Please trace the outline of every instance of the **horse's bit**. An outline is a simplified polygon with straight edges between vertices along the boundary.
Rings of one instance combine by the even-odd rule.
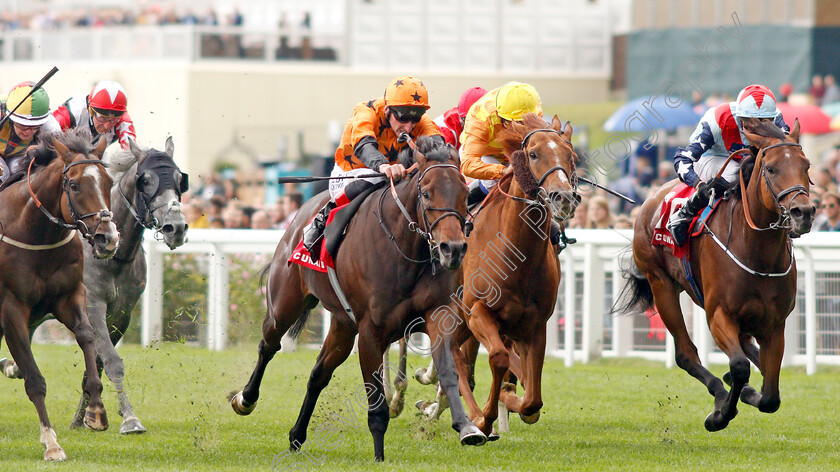
[[[75,224],[69,224],[52,215],[41,203],[35,196],[30,183],[29,187],[30,193],[35,201],[36,205],[52,223],[67,229],[78,229],[84,238],[93,246],[93,237],[100,224],[110,222],[112,218],[112,213],[107,209],[102,209],[98,211],[80,215],[76,209],[70,194],[70,182],[67,176],[68,170],[74,166],[79,165],[91,164],[100,165],[107,168],[107,164],[97,159],[85,159],[67,164],[62,173],[63,177],[62,190],[67,196],[69,209]],[[99,215],[99,220],[92,230],[84,223],[84,219]],[[31,168],[35,160],[30,161],[29,172],[31,176]]]
[[[417,207],[422,216],[423,224],[423,229],[418,227],[418,223],[414,221],[403,204],[398,197],[393,181],[391,181],[391,193],[397,205],[407,222],[410,230],[417,233],[428,242],[430,253],[430,258],[423,260],[416,260],[407,256],[399,247],[394,237],[384,224],[382,218],[378,215],[379,222],[389,238],[395,245],[402,256],[409,261],[416,263],[423,263],[436,260],[436,250],[438,246],[431,233],[436,225],[446,217],[456,217],[461,224],[461,229],[465,230],[467,223],[466,218],[453,208],[444,208],[430,207],[423,202],[421,191],[421,181],[429,171],[436,168],[452,168],[459,172],[459,168],[452,164],[435,164],[424,169],[417,180]],[[427,210],[444,212],[430,224],[426,215]],[[385,193],[383,192],[380,197],[379,208],[382,215],[382,203]],[[432,269],[434,274],[434,266]]]

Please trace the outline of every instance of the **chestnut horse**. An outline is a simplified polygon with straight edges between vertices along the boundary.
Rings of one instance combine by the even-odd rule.
[[[459,345],[472,335],[488,350],[492,376],[489,398],[483,410],[479,409],[469,385],[469,366],[461,349],[454,347],[461,392],[466,402],[470,417],[485,435],[492,434],[492,425],[498,415],[499,398],[509,411],[517,412],[526,423],[537,422],[542,405],[541,378],[546,342],[546,324],[554,309],[561,274],[558,258],[549,238],[551,219],[561,221],[571,217],[579,199],[576,190],[575,168],[577,156],[571,144],[572,128],[567,122],[564,128],[556,115],[548,128],[544,119],[534,114],[527,114],[522,123],[510,122],[496,135],[512,164],[496,188],[488,196],[478,212],[463,266],[463,310],[468,328],[459,325]],[[521,381],[525,391],[524,397],[519,397],[507,386],[502,390],[502,381],[511,366],[511,356],[503,338],[510,340],[521,359]],[[450,406],[461,404],[450,399]],[[509,181],[509,189],[502,191]]]
[[[12,355],[25,381],[25,391],[37,410],[40,423],[40,439],[46,450],[44,460],[65,460],[67,456],[59,444],[48,417],[45,404],[46,383],[37,366],[30,347],[30,329],[51,314],[73,332],[84,356],[86,377],[82,390],[89,401],[84,420],[85,425],[94,430],[105,430],[108,425],[101,394],[102,384],[97,372],[93,330],[87,317],[86,290],[83,280],[84,246],[77,233],[92,244],[95,256],[102,258],[111,257],[116,252],[119,235],[109,212],[111,181],[100,159],[107,143],[101,138],[95,149],[91,149],[89,130],[72,131],[52,137],[52,149],[43,144],[27,152],[32,160],[27,175],[21,180],[11,184],[0,193],[0,264],[7,269],[0,273],[0,335],[4,335]],[[44,164],[38,168],[31,164]]]
[[[388,188],[374,191],[362,204],[348,227],[335,260],[337,278],[356,319],[347,315],[325,274],[287,261],[301,237],[302,229],[329,197],[326,193],[312,199],[303,206],[281,240],[268,270],[268,308],[264,322],[257,366],[245,388],[230,400],[237,414],[246,415],[254,409],[266,365],[280,348],[281,337],[288,331],[294,336],[300,333],[308,312],[319,300],[333,315],[329,331],[310,377],[298,420],[289,433],[290,449],[298,450],[306,440],[307,429],[320,392],[326,387],[334,371],[351,353],[357,332],[360,364],[369,403],[368,426],[373,437],[375,461],[384,461],[384,435],[390,419],[382,384],[383,354],[390,343],[404,337],[407,329],[424,327],[431,338],[442,345],[432,353],[440,369],[441,382],[453,405],[453,428],[459,432],[461,444],[482,445],[487,439],[468,419],[458,400],[458,379],[449,347],[456,346],[450,325],[460,317],[450,297],[460,282],[460,266],[467,246],[464,233],[467,187],[459,169],[457,153],[450,146],[433,148],[431,139],[422,138],[414,155],[419,170],[412,177],[396,186],[397,195],[392,198]]]
[[[678,183],[666,184],[645,202],[636,222],[633,249],[635,266],[624,271],[629,281],[625,288],[632,296],[625,300],[623,310],[635,307],[647,308],[655,304],[667,328],[676,341],[676,364],[704,384],[714,399],[714,411],[706,417],[705,426],[708,431],[722,430],[736,416],[738,398],[766,413],[776,412],[780,404],[778,381],[784,346],[784,331],[786,318],[794,308],[797,272],[789,233],[802,234],[809,232],[816,211],[809,199],[809,162],[798,143],[799,124],[797,119],[789,136],[774,126],[762,124],[744,132],[758,153],[743,160],[740,171],[740,193],[722,201],[700,236],[690,239],[691,270],[704,302],[692,290],[680,260],[672,256],[663,246],[651,246],[653,227],[660,216],[661,201]],[[681,290],[686,290],[697,305],[704,307],[709,328],[716,343],[729,358],[729,371],[723,378],[732,388],[728,392],[722,381],[701,365],[696,348],[689,336],[678,299]],[[761,393],[749,386],[750,361],[758,367],[763,377]]]

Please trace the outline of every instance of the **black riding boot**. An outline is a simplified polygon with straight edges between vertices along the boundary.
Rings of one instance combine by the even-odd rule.
[[[689,198],[688,200],[676,213],[672,214],[667,225],[673,237],[676,246],[683,246],[687,241],[689,237],[688,233],[691,222],[698,213],[708,204],[710,196],[706,186],[701,185],[696,193]]]
[[[483,201],[486,196],[480,185],[478,180],[474,180],[469,186],[469,192],[467,200],[468,209],[478,204]]]
[[[317,260],[318,256],[317,254],[312,254],[312,248],[322,236],[326,223],[329,214],[332,209],[336,208],[336,204],[332,199],[323,206],[308,225],[303,229],[303,244],[314,260]]]

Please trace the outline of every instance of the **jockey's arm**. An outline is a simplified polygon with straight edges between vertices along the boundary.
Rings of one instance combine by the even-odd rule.
[[[390,164],[383,154],[379,151],[376,139],[372,136],[364,136],[354,147],[354,153],[359,160],[367,167],[385,174],[387,178],[391,179],[398,180],[405,176],[406,172],[405,167],[401,164]]]
[[[130,149],[129,139],[136,141],[136,132],[133,123],[127,111],[121,117],[119,122],[114,127],[115,134],[119,142],[122,149],[126,150]]]
[[[52,114],[48,116],[46,121],[40,126],[39,132],[41,135],[50,134],[54,134],[59,133],[63,131],[62,127],[56,118]]]
[[[700,183],[700,179],[694,169],[694,165],[706,151],[714,145],[715,139],[710,127],[707,123],[701,121],[691,136],[689,146],[678,148],[674,157],[674,161],[675,169],[681,181],[690,186],[695,187]]]
[[[779,128],[783,130],[786,135],[790,135],[790,129],[788,125],[786,123],[781,113],[778,113],[774,120],[774,124]]]
[[[482,156],[485,155],[486,146],[489,140],[489,131],[485,122],[476,122],[468,118],[461,136],[462,147],[461,148],[461,172],[466,176],[474,179],[491,180],[496,180],[501,178],[505,168],[503,164],[489,164],[482,161]]]

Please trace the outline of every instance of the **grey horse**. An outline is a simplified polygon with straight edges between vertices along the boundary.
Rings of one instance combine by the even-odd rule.
[[[118,393],[119,412],[123,419],[120,429],[121,434],[144,433],[146,429],[137,417],[128,399],[124,383],[124,364],[114,346],[121,339],[130,323],[131,313],[145,288],[147,268],[142,245],[144,229],[150,229],[172,249],[183,245],[188,227],[181,209],[180,196],[188,187],[188,174],[181,173],[172,158],[174,147],[171,137],[165,142],[165,151],[142,149],[131,140],[129,149],[107,154],[104,160],[109,164],[108,171],[114,182],[111,192],[113,219],[120,233],[120,245],[112,259],[96,259],[90,251],[85,251],[84,279],[87,290],[88,315],[95,334],[97,366],[101,376],[102,367]],[[81,428],[89,399],[84,393],[70,428]],[[0,368],[7,377],[20,377],[19,371],[11,360],[3,359],[0,363]]]

